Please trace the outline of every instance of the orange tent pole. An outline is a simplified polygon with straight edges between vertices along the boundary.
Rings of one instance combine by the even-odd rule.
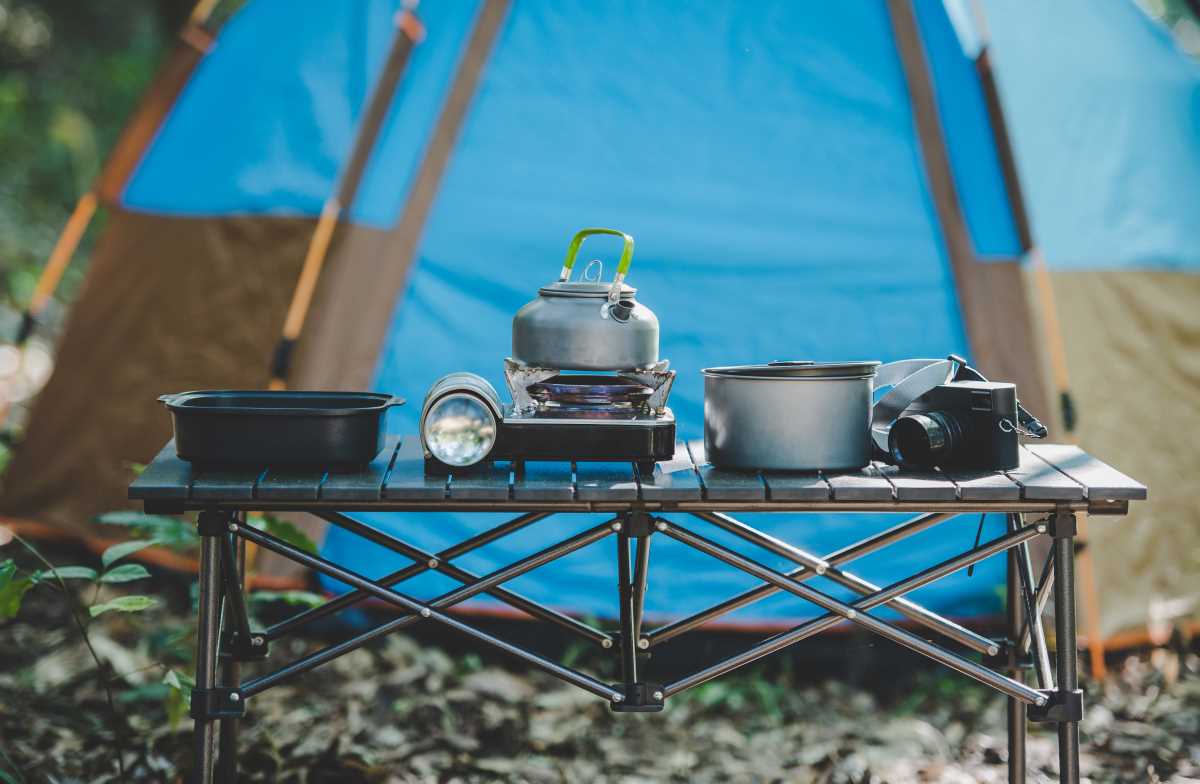
[[[40,275],[15,340],[17,345],[23,345],[35,330],[37,317],[46,309],[101,202],[106,199],[115,199],[129,178],[196,65],[212,44],[212,34],[203,27],[222,0],[198,0],[179,36],[183,44],[177,48],[146,91],[141,102],[127,123],[101,171],[88,191],[80,196]]]
[[[408,2],[395,18],[397,31],[385,65],[373,89],[358,129],[350,155],[340,175],[334,192],[324,204],[309,244],[285,319],[271,365],[271,375],[268,388],[272,390],[286,390],[292,350],[301,333],[340,218],[345,208],[352,204],[398,84],[412,50],[424,37],[424,28],[414,12],[417,2]]]

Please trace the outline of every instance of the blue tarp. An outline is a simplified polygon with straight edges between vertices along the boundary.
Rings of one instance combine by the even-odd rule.
[[[1200,269],[1200,245],[1195,242],[1196,225],[1200,223],[1200,62],[1180,51],[1165,29],[1151,20],[1130,0],[1059,0],[1037,4],[1015,0],[986,0],[996,70],[1036,236],[1051,267],[1071,269],[1132,268]]]
[[[253,214],[316,215],[334,188],[340,164],[349,155],[357,122],[385,60],[395,31],[393,20],[401,0],[252,0],[233,16],[183,92],[126,189],[122,202],[130,209],[185,215]],[[429,34],[412,53],[349,217],[354,221],[378,227],[391,226],[402,207],[481,1],[430,2],[420,10]]]

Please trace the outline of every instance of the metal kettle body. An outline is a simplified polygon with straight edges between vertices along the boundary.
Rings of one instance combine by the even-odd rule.
[[[528,366],[574,370],[611,371],[647,368],[658,362],[659,324],[653,312],[635,299],[636,290],[623,283],[632,260],[633,238],[615,229],[589,228],[577,233],[571,241],[559,280],[540,289],[538,297],[521,308],[514,317],[512,331],[512,357]],[[621,236],[625,244],[612,284],[584,280],[571,281],[570,277],[579,248],[585,238],[597,234]]]

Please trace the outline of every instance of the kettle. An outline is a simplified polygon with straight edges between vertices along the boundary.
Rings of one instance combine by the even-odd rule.
[[[648,368],[658,362],[659,326],[654,312],[635,300],[636,290],[623,283],[633,257],[634,241],[629,234],[609,228],[585,228],[572,237],[558,280],[539,289],[538,296],[520,309],[514,317],[512,329],[512,358],[528,366],[570,370],[616,371]],[[611,235],[623,238],[624,246],[611,284],[600,283],[599,272],[594,280],[581,279],[572,281],[571,276],[580,247],[586,238],[595,235]],[[600,263],[594,260],[587,268]]]

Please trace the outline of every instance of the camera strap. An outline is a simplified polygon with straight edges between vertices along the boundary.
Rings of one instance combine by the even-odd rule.
[[[874,445],[884,454],[888,454],[888,433],[892,425],[902,412],[919,398],[937,387],[953,380],[961,364],[953,359],[907,359],[884,364],[878,368],[875,382],[876,388],[891,387],[874,405],[872,411],[871,435]]]

